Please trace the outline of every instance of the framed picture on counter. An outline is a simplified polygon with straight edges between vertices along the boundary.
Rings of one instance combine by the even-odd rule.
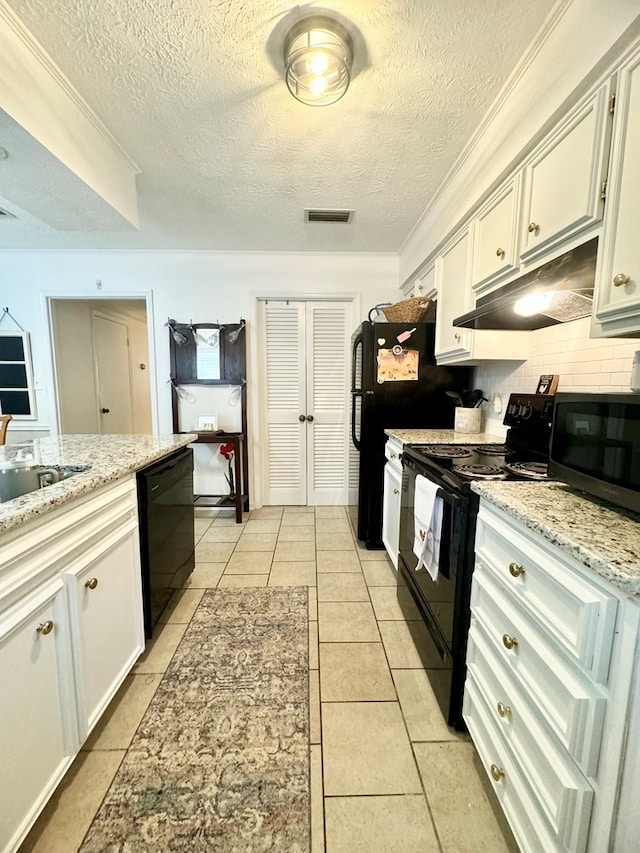
[[[557,388],[559,379],[559,375],[541,375],[539,379],[536,394],[554,394]]]
[[[196,427],[197,431],[214,432],[218,430],[218,415],[197,415]]]

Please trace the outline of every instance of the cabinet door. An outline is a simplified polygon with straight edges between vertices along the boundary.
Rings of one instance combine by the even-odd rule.
[[[437,309],[435,354],[439,363],[453,362],[463,360],[471,355],[473,336],[472,330],[453,327],[453,320],[470,309],[469,265],[470,255],[470,238],[469,229],[465,228],[452,239],[436,262]]]
[[[82,738],[89,733],[144,648],[142,619],[141,580],[138,546],[137,527],[128,525],[102,542],[96,552],[88,554],[88,559],[69,571],[66,577],[71,599],[79,696],[79,724]]]
[[[638,223],[640,219],[640,50],[620,71],[612,146],[611,169],[608,185],[604,230],[597,275],[595,320],[601,327],[597,332],[615,335],[634,334],[640,332],[640,256],[638,252]]]
[[[414,292],[414,296],[420,296],[432,298],[435,298],[436,292],[435,263],[432,263],[418,278],[415,283]]]
[[[472,284],[477,296],[491,291],[491,286],[515,270],[518,265],[517,254],[519,179],[515,178],[499,189],[477,215],[474,224],[474,245],[472,271]]]
[[[578,107],[544,142],[525,167],[524,180],[521,255],[522,259],[528,261],[558,246],[571,237],[598,221],[602,216],[601,184],[605,175],[611,117],[608,113],[609,87],[609,82]]]
[[[3,614],[0,635],[0,753],[2,760],[0,780],[0,850],[15,849],[70,764],[77,746],[69,629],[63,585],[61,581],[52,581],[36,594]]]
[[[397,468],[392,462],[387,462],[384,471],[383,515],[382,528],[382,541],[395,567],[398,567],[400,513],[401,497],[401,468],[399,473]]]

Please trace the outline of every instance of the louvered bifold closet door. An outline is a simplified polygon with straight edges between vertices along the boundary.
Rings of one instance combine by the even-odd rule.
[[[266,457],[263,469],[265,474],[265,505],[307,505],[306,458],[306,422],[300,422],[299,417],[306,414],[305,387],[305,303],[268,300],[263,303],[264,357],[264,375],[266,395],[267,438]]]
[[[306,306],[308,338],[307,347],[307,415],[313,415],[313,421],[307,423],[307,455],[308,501],[309,505],[334,504],[345,505],[348,501],[349,468],[348,451],[348,401],[349,363],[347,322],[350,311],[345,304],[336,302],[308,302]]]

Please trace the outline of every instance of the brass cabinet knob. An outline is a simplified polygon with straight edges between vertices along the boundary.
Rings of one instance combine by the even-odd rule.
[[[512,711],[510,707],[499,701],[497,704],[497,711],[500,717],[505,718],[511,715]]]
[[[538,234],[540,230],[540,225],[534,222],[530,222],[528,226],[528,232],[534,234]]]
[[[419,286],[418,284],[417,290],[420,292],[424,291],[422,290],[424,289],[422,284],[420,284]]]
[[[54,628],[54,624],[52,620],[46,620],[38,625],[36,631],[44,635],[47,635],[52,632],[53,628]]]
[[[514,637],[508,634],[504,634],[502,639],[504,645],[508,650],[512,650],[518,646],[518,640]]]
[[[499,247],[496,251],[496,256],[502,259],[504,259],[506,253],[504,249]]]
[[[525,573],[525,569],[520,565],[514,562],[509,564],[509,571],[512,577],[517,578]]]
[[[85,582],[84,586],[90,590],[94,590],[98,585],[98,579],[94,577],[92,577]]]
[[[400,494],[399,493],[399,490],[396,488],[393,489],[393,494],[396,495]]]
[[[455,341],[459,343],[461,339],[461,337],[460,333],[455,333],[454,337]]]
[[[505,771],[496,764],[492,764],[490,769],[491,775],[496,782],[501,781],[505,775]]]
[[[390,453],[390,458],[393,459],[397,458],[397,455],[395,453],[391,452]]]
[[[619,273],[614,277],[613,282],[614,286],[619,287],[625,285],[630,281],[630,277],[623,273]]]

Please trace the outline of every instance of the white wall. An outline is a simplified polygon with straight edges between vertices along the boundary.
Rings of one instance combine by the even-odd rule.
[[[640,342],[617,339],[595,340],[588,338],[590,318],[579,320],[531,332],[531,350],[529,359],[524,363],[487,363],[476,368],[474,373],[475,387],[481,388],[490,402],[482,404],[486,431],[502,436],[507,428],[502,425],[506,403],[511,392],[534,393],[541,374],[559,374],[558,391],[577,392],[629,392],[630,386],[631,368],[634,352],[640,348]],[[492,397],[499,393],[503,404],[503,412],[499,414],[492,410]]]
[[[253,377],[257,375],[254,322],[256,296],[261,295],[308,295],[355,294],[356,312],[363,320],[373,304],[396,299],[398,283],[398,260],[396,255],[375,254],[157,252],[0,252],[3,283],[0,304],[10,306],[11,312],[31,335],[37,398],[38,420],[28,428],[55,429],[55,411],[52,393],[53,376],[47,328],[46,297],[60,295],[93,298],[108,296],[127,298],[152,296],[152,312],[148,317],[148,329],[151,348],[149,366],[155,379],[153,385],[159,433],[172,433],[172,422],[169,383],[169,355],[168,332],[164,326],[169,316],[181,322],[237,322],[241,317],[247,320],[247,342],[249,397],[249,429],[251,434],[252,416],[258,398]]]

